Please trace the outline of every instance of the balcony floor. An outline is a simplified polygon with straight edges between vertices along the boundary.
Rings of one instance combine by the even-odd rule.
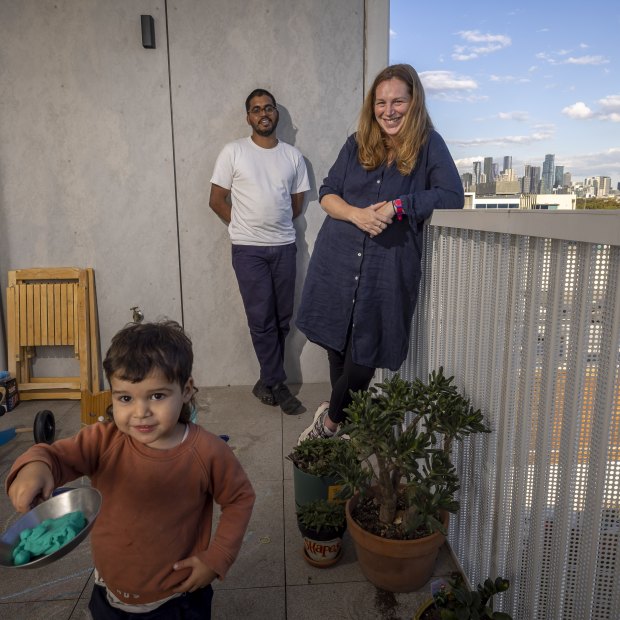
[[[251,387],[202,388],[198,395],[200,406],[197,422],[215,434],[229,434],[231,446],[244,466],[255,488],[257,498],[251,522],[240,555],[225,581],[214,584],[213,618],[219,620],[236,620],[243,618],[262,620],[302,620],[354,618],[358,620],[411,620],[420,602],[428,598],[429,586],[416,593],[392,595],[378,590],[367,581],[358,567],[352,542],[345,533],[343,558],[336,566],[326,569],[313,568],[304,561],[301,554],[301,540],[295,521],[291,463],[285,458],[302,430],[311,420],[315,407],[330,394],[328,384],[290,386],[308,409],[300,416],[284,416],[279,408],[262,405],[251,395]],[[24,570],[0,568],[0,617],[8,619],[51,620],[84,620],[90,617],[87,607],[92,585],[92,565],[88,540],[61,560],[40,569]],[[0,419],[0,430],[17,426],[31,427],[37,410],[50,409],[56,417],[56,438],[68,437],[80,428],[80,401],[25,401]],[[0,448],[0,473],[3,483],[14,459],[33,443],[32,433],[22,433]],[[0,527],[3,532],[17,517],[6,495],[3,491],[0,495]],[[440,551],[435,575],[447,575],[456,568],[446,547]]]

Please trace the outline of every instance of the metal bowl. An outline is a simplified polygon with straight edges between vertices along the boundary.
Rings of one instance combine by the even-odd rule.
[[[92,527],[99,513],[102,501],[102,497],[99,491],[91,487],[80,487],[65,490],[40,504],[21,517],[8,529],[0,536],[0,566],[15,568],[38,568],[58,560],[80,544],[85,539]],[[76,537],[56,551],[48,555],[39,556],[28,563],[16,566],[13,562],[12,551],[20,543],[20,533],[27,528],[34,528],[48,518],[57,518],[78,510],[84,514],[87,524]]]

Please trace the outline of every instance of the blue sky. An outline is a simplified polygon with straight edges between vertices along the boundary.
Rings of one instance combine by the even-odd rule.
[[[503,156],[512,155],[515,172],[522,177],[524,163],[541,166],[546,153],[555,153],[555,163],[571,173],[573,182],[582,182],[586,176],[611,176],[613,189],[620,180],[620,2],[595,0],[584,2],[536,2],[526,0],[510,5],[496,1],[492,2],[391,0],[390,19],[390,63],[410,63],[418,72],[424,85],[430,114],[436,128],[446,141],[461,173],[472,171],[471,161],[489,156],[502,165]]]

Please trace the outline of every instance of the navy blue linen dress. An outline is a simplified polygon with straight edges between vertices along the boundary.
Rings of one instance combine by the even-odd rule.
[[[463,208],[464,194],[457,169],[444,141],[437,132],[432,131],[412,173],[406,176],[401,175],[395,166],[383,166],[369,172],[358,163],[358,147],[354,135],[349,137],[319,191],[320,200],[327,194],[336,194],[351,205],[362,208],[384,200],[401,199],[405,214],[400,222],[396,219],[380,234],[372,238],[353,224],[326,216],[319,232],[310,261],[297,317],[296,324],[309,340],[321,346],[344,352],[350,326],[352,342],[352,358],[355,363],[368,367],[398,370],[407,355],[409,334],[419,286],[424,222],[436,208],[455,209]]]

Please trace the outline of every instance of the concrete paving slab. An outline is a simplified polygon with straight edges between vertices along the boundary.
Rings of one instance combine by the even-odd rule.
[[[245,588],[283,587],[285,583],[284,562],[284,534],[282,486],[280,482],[252,481],[257,497],[251,519],[240,554],[225,579],[214,584],[214,589],[223,590]],[[217,513],[219,519],[219,509]]]
[[[238,620],[242,619],[253,620],[283,620],[287,619],[285,604],[285,587],[268,588],[219,590],[215,590],[212,607],[212,619],[217,620]]]
[[[364,620],[412,620],[414,613],[427,597],[422,593],[399,594],[389,593],[378,589],[366,582],[344,582],[346,583],[317,584],[306,586],[287,586],[287,617],[296,620],[341,620],[345,619]]]

